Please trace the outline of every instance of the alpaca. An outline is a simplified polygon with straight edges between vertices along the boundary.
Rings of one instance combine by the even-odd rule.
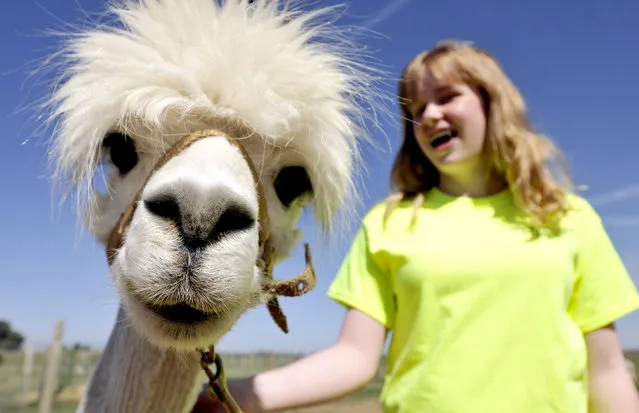
[[[277,301],[277,295],[299,296],[314,287],[312,265],[290,283],[272,280],[272,265],[287,258],[302,235],[296,227],[302,208],[308,205],[326,234],[334,230],[340,210],[347,219],[352,214],[357,196],[355,178],[361,165],[360,143],[367,139],[366,120],[376,120],[379,73],[366,63],[365,49],[357,47],[348,35],[354,32],[337,27],[329,18],[334,8],[310,10],[272,0],[121,0],[110,7],[113,24],[90,24],[70,36],[55,58],[61,58],[61,74],[47,102],[55,128],[51,143],[52,176],[67,190],[75,192],[79,220],[106,249],[109,268],[120,299],[120,308],[105,350],[88,383],[78,411],[130,413],[190,411],[203,382],[199,350],[216,344],[246,311],[264,303],[280,328],[287,332],[286,321]],[[107,189],[96,188],[103,178]]]

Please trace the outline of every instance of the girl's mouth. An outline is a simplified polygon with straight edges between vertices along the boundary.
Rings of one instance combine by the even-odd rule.
[[[459,135],[455,129],[446,129],[438,132],[431,137],[430,141],[432,149],[439,150],[445,149],[449,147],[452,139],[457,137]]]

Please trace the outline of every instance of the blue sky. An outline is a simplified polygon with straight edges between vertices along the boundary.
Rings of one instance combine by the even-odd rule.
[[[445,38],[469,39],[494,54],[523,93],[537,128],[550,136],[567,152],[577,183],[590,186],[585,195],[602,216],[612,238],[635,281],[639,285],[639,169],[637,165],[639,146],[634,118],[637,114],[639,49],[633,46],[639,37],[639,3],[632,0],[617,0],[614,7],[595,1],[578,2],[487,0],[428,1],[424,0],[351,0],[343,22],[365,25],[382,35],[365,42],[377,52],[380,63],[394,77],[414,54]],[[64,338],[67,343],[78,341],[98,346],[104,343],[112,326],[118,299],[111,285],[103,251],[87,233],[78,234],[70,202],[60,207],[53,197],[47,180],[45,134],[23,143],[35,130],[35,112],[24,109],[44,92],[38,79],[26,79],[27,63],[52,51],[53,41],[40,33],[60,26],[60,21],[71,21],[99,11],[106,3],[96,0],[11,1],[0,14],[0,44],[4,53],[0,63],[0,192],[6,195],[0,205],[3,224],[0,231],[0,318],[6,318],[34,344],[41,345],[49,341],[56,319],[66,320]],[[262,306],[245,315],[220,345],[220,349],[241,351],[266,350],[307,352],[331,344],[338,333],[344,310],[324,296],[346,251],[353,233],[343,234],[342,240],[330,249],[318,242],[316,229],[306,213],[302,221],[306,240],[311,242],[319,282],[316,289],[304,298],[282,299],[283,307],[288,316],[291,332],[285,336],[275,326]],[[390,164],[398,143],[399,129],[395,118],[383,125],[391,147],[379,131],[374,136],[386,150],[380,153],[364,148],[369,170],[361,213],[387,194]],[[619,321],[622,344],[627,348],[639,348],[639,314],[634,314]],[[301,247],[292,259],[276,268],[276,278],[290,277],[303,267]]]

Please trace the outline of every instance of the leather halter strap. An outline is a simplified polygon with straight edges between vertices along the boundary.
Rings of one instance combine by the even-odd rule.
[[[174,157],[194,143],[204,138],[221,138],[225,139],[239,150],[249,167],[253,176],[258,196],[258,244],[260,248],[261,254],[256,265],[261,268],[267,281],[262,287],[263,291],[273,296],[266,304],[272,318],[283,332],[288,333],[288,327],[286,319],[277,299],[278,295],[291,297],[300,296],[312,290],[316,284],[316,278],[308,244],[304,244],[306,265],[302,272],[289,280],[280,281],[273,278],[274,252],[270,237],[267,205],[263,189],[255,167],[247,152],[239,142],[220,130],[211,129],[198,131],[185,136],[175,143],[158,161],[131,203],[121,216],[109,236],[106,248],[106,255],[109,266],[111,265],[124,241],[137,206],[141,199],[142,192],[152,175]]]

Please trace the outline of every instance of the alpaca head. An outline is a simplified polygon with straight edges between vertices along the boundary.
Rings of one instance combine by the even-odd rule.
[[[226,0],[222,5],[213,0],[125,0],[112,8],[115,24],[88,28],[71,37],[61,54],[63,79],[55,89],[50,103],[57,126],[51,153],[58,177],[68,178],[69,186],[77,191],[78,209],[88,229],[105,245],[124,211],[136,200],[128,229],[110,263],[112,275],[132,325],[156,345],[189,350],[215,343],[248,308],[272,299],[263,292],[264,276],[259,265],[259,215],[265,212],[275,260],[285,259],[301,236],[295,227],[303,205],[313,206],[317,220],[328,229],[338,207],[348,207],[354,193],[353,174],[358,162],[358,140],[363,134],[357,122],[368,114],[359,106],[371,89],[371,74],[343,40],[345,35],[328,23],[314,24],[327,10],[306,12],[284,9],[275,1]],[[212,130],[209,137],[198,140],[157,167],[160,158],[184,137],[201,130]],[[104,178],[107,188],[96,191],[96,183]],[[259,190],[265,205],[260,205]]]

